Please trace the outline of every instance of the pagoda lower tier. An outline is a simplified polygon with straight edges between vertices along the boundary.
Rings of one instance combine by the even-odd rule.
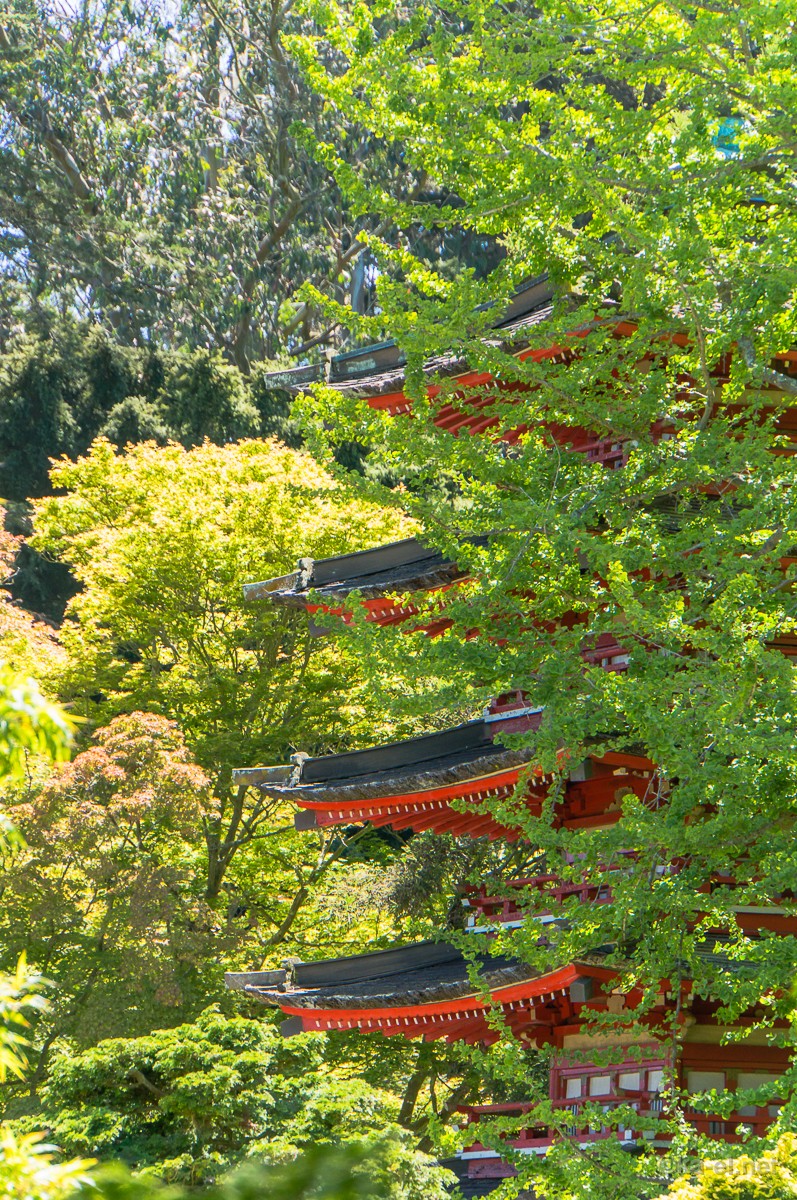
[[[695,994],[689,981],[661,983],[653,1005],[641,1016],[642,988],[622,988],[618,971],[607,966],[605,952],[543,973],[510,956],[467,955],[448,943],[426,942],[342,959],[295,965],[288,971],[229,974],[226,984],[282,1011],[286,1018],[280,1028],[285,1036],[312,1031],[357,1031],[490,1046],[507,1030],[528,1047],[548,1047],[552,1053],[546,1116],[525,1116],[537,1107],[532,1102],[467,1106],[460,1111],[467,1134],[457,1170],[469,1181],[498,1182],[516,1172],[501,1154],[502,1145],[519,1153],[544,1154],[554,1142],[567,1138],[581,1144],[614,1137],[630,1150],[650,1144],[665,1149],[671,1134],[654,1126],[665,1109],[668,1080],[673,1078],[686,1102],[685,1117],[696,1131],[725,1142],[740,1142],[746,1134],[762,1135],[779,1114],[777,1088],[766,1104],[740,1104],[737,1110],[721,1116],[690,1107],[688,1096],[713,1090],[751,1091],[777,1082],[789,1066],[789,1051],[769,1044],[754,1020],[737,1022],[737,1035],[747,1028],[744,1040],[723,1045],[728,1029],[718,1021],[718,1005]],[[484,1143],[479,1125],[496,1117],[509,1119],[496,1143],[495,1128]],[[719,946],[708,942],[705,954],[715,960]],[[612,1013],[616,1024],[601,1024]]]
[[[243,769],[234,773],[235,782],[255,786],[271,797],[297,803],[296,827],[302,830],[367,823],[399,829],[514,840],[523,835],[514,793],[521,787],[525,811],[538,817],[551,791],[551,781],[534,768],[531,752],[506,749],[500,737],[526,732],[538,727],[542,712],[521,707],[490,706],[483,718],[440,732],[363,750],[314,758],[298,755],[286,766]],[[619,819],[624,795],[631,793],[652,804],[661,802],[652,761],[638,755],[620,752],[585,759],[570,768],[562,782],[553,815],[554,825],[570,828],[605,826]]]
[[[268,972],[263,982],[257,974],[227,977],[230,986],[240,986],[251,996],[280,1008],[289,1018],[282,1027],[284,1033],[358,1029],[427,1040],[463,1041],[472,1044],[492,1044],[501,1036],[495,1027],[497,1016],[530,1045],[550,1042],[558,1029],[577,1019],[577,1013],[596,988],[613,977],[598,963],[574,964],[543,975],[513,957],[478,954],[468,960],[457,947],[444,943],[428,942],[344,959],[296,965],[290,985],[286,979],[274,985],[274,972]]]
[[[729,1145],[741,1145],[750,1137],[764,1137],[779,1115],[782,1103],[776,1095],[769,1104],[739,1103],[734,1110],[717,1114],[689,1104],[689,1096],[710,1091],[749,1092],[777,1082],[789,1068],[790,1058],[787,1050],[756,1043],[719,1045],[722,1026],[697,1018],[679,1045],[674,1065],[671,1049],[660,1041],[620,1048],[612,1065],[601,1065],[563,1055],[554,1058],[550,1074],[550,1120],[524,1119],[534,1106],[528,1102],[461,1106],[459,1123],[467,1135],[465,1147],[458,1156],[457,1173],[470,1186],[482,1184],[484,1195],[501,1181],[518,1173],[495,1146],[494,1136],[482,1141],[479,1130],[501,1118],[512,1122],[512,1129],[500,1138],[514,1153],[544,1155],[554,1143],[565,1137],[582,1145],[616,1138],[630,1152],[642,1148],[667,1149],[672,1136],[667,1130],[655,1128],[656,1119],[666,1115],[666,1102],[662,1092],[664,1080],[673,1077],[681,1093],[685,1119],[696,1133]]]
[[[574,900],[595,906],[612,904],[614,900],[613,882],[633,869],[634,854],[627,853],[618,857],[625,860],[582,880],[571,880],[549,873],[504,881],[499,895],[484,886],[466,886],[462,903],[466,910],[466,932],[489,935],[523,925],[528,918],[531,905],[536,919],[543,923],[561,920],[567,909],[567,903]],[[738,904],[729,906],[737,926],[746,935],[756,937],[763,930],[776,934],[797,936],[797,915],[793,895],[774,897],[767,905]],[[709,896],[717,887],[734,889],[736,881],[731,874],[716,874],[694,894]],[[661,879],[676,876],[684,865],[681,860],[656,867],[656,878]],[[689,927],[704,919],[698,906]]]

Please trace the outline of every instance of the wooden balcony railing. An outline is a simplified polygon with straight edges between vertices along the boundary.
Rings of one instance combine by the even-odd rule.
[[[590,1122],[578,1119],[584,1101],[555,1101],[553,1108],[572,1114],[574,1123],[563,1125],[562,1130],[540,1123],[531,1124],[515,1132],[500,1135],[513,1149],[534,1151],[546,1148],[564,1135],[583,1143],[611,1137],[627,1141],[653,1140],[657,1142],[668,1141],[671,1135],[665,1128],[659,1133],[656,1129],[639,1130],[627,1125],[598,1125],[594,1117]],[[763,1137],[778,1115],[779,1105],[749,1106],[724,1118],[687,1109],[685,1115],[697,1133],[728,1144],[742,1143],[748,1136]],[[655,1094],[640,1092],[624,1098],[611,1097],[604,1101],[592,1100],[607,1113],[624,1104],[644,1118],[661,1117],[664,1108],[662,1098]],[[462,1111],[468,1128],[498,1117],[520,1118],[534,1107],[529,1102],[468,1107]],[[488,1148],[477,1140],[465,1148],[465,1153],[485,1152]]]

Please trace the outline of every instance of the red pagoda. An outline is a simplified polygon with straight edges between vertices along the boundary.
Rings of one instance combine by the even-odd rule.
[[[569,900],[611,905],[613,874],[622,863],[578,884],[549,873],[515,880],[502,895],[489,895],[485,887],[465,893],[466,928],[450,941],[427,942],[341,959],[297,964],[283,971],[231,973],[227,984],[282,1010],[284,1035],[314,1030],[349,1030],[490,1046],[507,1030],[524,1045],[550,1054],[549,1099],[544,1120],[533,1103],[470,1105],[461,1111],[464,1147],[454,1164],[465,1196],[481,1195],[517,1170],[518,1155],[543,1155],[562,1137],[584,1144],[614,1137],[628,1150],[667,1146],[671,1134],[656,1126],[668,1101],[665,1081],[674,1079],[683,1094],[753,1090],[774,1084],[790,1065],[787,1048],[769,1043],[751,1011],[729,1026],[720,1006],[689,978],[662,979],[652,1000],[625,982],[609,947],[599,947],[578,961],[556,961],[555,941],[546,942],[546,928],[565,919]],[[397,743],[315,758],[296,754],[288,765],[240,770],[237,779],[296,806],[297,829],[370,824],[398,830],[513,841],[527,837],[527,819],[547,818],[556,829],[606,828],[619,820],[626,796],[651,807],[668,802],[654,763],[635,746],[561,763],[553,804],[546,807],[553,781],[538,770],[532,750],[512,749],[502,739],[536,730],[542,716],[519,693],[494,701],[478,720]],[[302,560],[293,574],[247,587],[249,598],[349,621],[355,603],[375,625],[413,624],[431,594],[444,610],[446,592],[468,580],[468,573],[413,538],[386,546],[321,561]],[[399,348],[386,343],[333,359],[327,382],[393,414],[408,411]],[[462,398],[439,408],[434,423],[451,432],[493,430],[510,442],[521,431],[501,428],[483,388],[503,385],[453,358],[429,363],[429,375],[455,377]],[[552,291],[543,277],[522,288],[494,332],[497,345],[510,338],[513,354],[567,361],[590,330],[577,329],[571,346],[523,349],[522,331],[545,320],[551,311]],[[777,1088],[769,1088],[769,1101],[715,1114],[686,1109],[686,1118],[698,1132],[730,1144],[764,1132],[778,1114]],[[546,432],[559,446],[613,469],[626,461],[624,444],[553,425]],[[738,925],[749,934],[797,934],[797,916],[775,898],[763,907],[737,906]],[[541,947],[551,946],[549,966],[539,971],[511,953],[511,930],[537,921]],[[583,659],[608,671],[625,671],[629,657],[612,637],[583,648]],[[699,954],[715,960],[724,956],[722,929],[706,933]],[[303,388],[313,377],[305,368],[274,377],[275,386]],[[778,425],[791,439],[797,431],[797,413],[786,409]],[[784,355],[777,369],[797,374],[797,357]],[[498,1118],[504,1121],[499,1139],[481,1131]],[[610,314],[616,336],[624,336],[624,324]],[[674,861],[659,870],[675,875],[683,865]],[[794,638],[776,643],[790,656]],[[471,388],[483,389],[473,402],[466,397]]]
[[[472,953],[447,942],[428,942],[342,959],[296,964],[289,971],[230,974],[227,982],[285,1013],[282,1033],[355,1029],[387,1035],[491,1046],[505,1027],[527,1047],[549,1047],[551,1122],[522,1128],[526,1103],[464,1107],[461,1118],[474,1137],[457,1162],[466,1191],[512,1175],[516,1168],[479,1140],[479,1122],[503,1116],[522,1126],[509,1135],[514,1152],[541,1154],[563,1135],[585,1142],[616,1136],[631,1150],[641,1143],[668,1144],[650,1124],[662,1110],[664,1080],[674,1072],[685,1092],[755,1088],[776,1080],[788,1068],[789,1051],[764,1044],[764,1037],[755,1033],[739,1044],[721,1045],[726,1029],[717,1016],[718,1005],[695,994],[690,981],[663,981],[654,1006],[644,1014],[648,1037],[622,1029],[622,1014],[632,1018],[642,992],[624,991],[616,969],[606,966],[603,952],[538,973],[517,957],[489,954],[486,943],[497,929],[509,930],[530,920],[524,898],[534,891],[547,909],[535,916],[543,936],[547,922],[560,920],[571,895],[603,905],[612,903],[612,872],[575,886],[549,874],[512,881],[514,895],[490,896],[483,890],[468,893],[466,933],[475,942]],[[240,771],[237,778],[297,804],[296,824],[301,830],[321,825],[389,824],[393,829],[430,830],[460,835],[517,838],[523,831],[480,807],[490,798],[513,795],[521,781],[527,806],[539,809],[547,781],[531,772],[525,755],[501,747],[500,734],[532,728],[539,714],[517,705],[487,712],[483,718],[441,733],[362,751],[313,759],[299,756],[291,767]],[[569,769],[555,819],[570,828],[604,826],[618,819],[623,796],[630,792],[659,804],[653,763],[637,755],[617,753],[585,761]],[[694,1112],[687,1116],[697,1131],[726,1142],[741,1142],[744,1130],[760,1135],[778,1114],[777,1104],[746,1106],[722,1118]],[[762,928],[785,934],[797,934],[797,917],[774,905],[764,910],[738,910],[739,923],[753,933]],[[589,1061],[589,1046],[605,1049],[607,1036],[613,1049],[628,1049],[612,1066]],[[582,1119],[580,1110],[597,1103],[603,1112],[622,1107],[626,1121],[595,1126],[594,1108]],[[614,1013],[621,1023],[609,1035],[600,1033],[596,1017]],[[665,1033],[677,1007],[680,1013],[677,1052]],[[709,955],[723,952],[719,930],[716,945],[709,942]]]

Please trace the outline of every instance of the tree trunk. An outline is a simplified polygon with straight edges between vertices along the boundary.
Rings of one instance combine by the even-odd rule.
[[[415,1067],[410,1076],[403,1096],[398,1118],[398,1122],[407,1128],[411,1127],[415,1106],[421,1089],[429,1074],[430,1062],[432,1055],[431,1047],[427,1044],[422,1043],[419,1047]]]

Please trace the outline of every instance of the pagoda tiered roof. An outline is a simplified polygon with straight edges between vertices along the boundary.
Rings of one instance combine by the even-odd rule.
[[[283,1012],[285,1035],[314,1030],[359,1030],[409,1038],[492,1045],[505,1027],[525,1044],[552,1047],[550,1127],[522,1121],[532,1104],[476,1105],[464,1111],[473,1139],[458,1160],[467,1195],[481,1195],[515,1169],[479,1139],[479,1123],[495,1116],[519,1118],[505,1142],[519,1152],[544,1153],[563,1135],[582,1143],[612,1136],[627,1144],[667,1146],[644,1123],[662,1110],[661,1079],[666,1070],[687,1094],[723,1089],[756,1090],[755,1079],[775,1080],[788,1068],[788,1049],[768,1044],[755,1009],[740,1018],[731,1030],[722,1025],[720,1006],[687,979],[663,980],[646,995],[653,1005],[642,1014],[643,989],[622,982],[605,946],[577,962],[555,963],[550,921],[565,923],[573,898],[595,905],[613,903],[610,871],[573,883],[550,874],[515,881],[503,895],[470,891],[469,952],[447,942],[426,942],[340,959],[294,964],[289,970],[228,974],[227,984]],[[629,750],[562,763],[556,780],[539,772],[532,748],[508,749],[503,737],[535,730],[542,714],[516,700],[492,705],[480,720],[395,743],[314,758],[298,754],[286,765],[238,770],[236,780],[296,805],[299,830],[364,824],[513,841],[523,836],[524,814],[541,815],[555,785],[549,819],[554,827],[581,828],[607,825],[618,819],[629,792],[651,806],[664,803],[653,762]],[[322,560],[302,559],[293,573],[246,587],[246,597],[350,619],[355,594],[368,622],[392,626],[420,614],[419,593],[443,592],[472,578],[467,570],[413,538],[365,551]],[[434,427],[454,435],[467,431],[515,443],[524,433],[522,397],[535,383],[476,369],[453,352],[430,360],[423,366]],[[594,330],[622,340],[638,329],[612,309],[574,316],[573,329],[556,340],[538,329],[554,314],[553,287],[543,275],[525,283],[483,337],[485,347],[523,363],[567,364],[584,354]],[[402,353],[393,341],[334,356],[326,366],[273,373],[265,384],[297,393],[317,381],[389,415],[410,414]],[[536,424],[549,446],[582,454],[588,462],[612,469],[626,464],[632,442],[615,434],[553,422],[543,413]],[[714,1116],[688,1110],[685,1116],[700,1133],[737,1142],[739,1121],[754,1135],[762,1135],[778,1113],[777,1103]],[[550,946],[551,964],[540,971],[506,952],[492,956],[493,934],[537,919],[540,949]],[[733,908],[737,924],[750,937],[795,933],[797,914],[773,904]],[[774,428],[791,443],[774,451],[791,453],[797,444],[797,411],[772,382],[754,392],[757,420],[776,415]],[[611,633],[582,643],[584,661],[611,671],[625,670],[629,658]],[[756,967],[730,957],[722,928],[706,933],[699,956],[706,967],[751,974]],[[736,349],[730,347],[710,371],[721,398],[715,409],[731,417],[745,410],[746,396],[725,407],[721,397]],[[685,335],[652,338],[645,358],[664,360],[671,346],[686,347]],[[423,628],[433,634],[449,626],[443,596],[437,614],[424,605]],[[687,518],[679,501],[663,498],[653,504],[675,528]],[[772,359],[781,374],[797,378],[797,351]],[[696,493],[694,504],[727,496],[721,480]],[[797,654],[797,638],[788,633],[767,644],[789,655]],[[672,437],[673,425],[659,419],[648,430],[654,440]],[[699,894],[734,881],[713,878],[695,892],[695,916],[699,921]],[[678,384],[687,412],[694,384],[685,374]],[[610,1113],[622,1104],[632,1124],[613,1124]],[[606,1047],[620,1061],[606,1066]],[[678,862],[660,868],[676,873]]]
[[[295,572],[244,586],[244,598],[248,601],[265,601],[278,606],[303,610],[313,616],[319,613],[342,618],[347,624],[352,618],[352,605],[355,597],[363,608],[366,621],[381,627],[403,624],[420,613],[422,604],[417,598],[420,593],[444,592],[473,578],[465,569],[413,537],[356,552],[322,559],[301,558]],[[580,651],[584,663],[612,672],[624,672],[628,667],[629,653],[613,633],[605,632],[584,640]],[[446,614],[444,597],[432,617],[426,610],[421,627],[432,637],[450,628],[453,620]],[[797,657],[797,635],[785,632],[764,643],[768,648],[780,651],[786,657]],[[796,556],[783,556],[779,561],[784,573],[797,562]],[[572,613],[561,618],[563,624],[578,625],[584,618]],[[676,527],[682,518],[671,500],[669,517]],[[324,627],[313,623],[310,631],[315,634],[328,633]],[[485,543],[486,538],[471,538],[471,544]],[[662,501],[656,508],[664,508],[668,502]]]
[[[366,619],[382,625],[399,623],[418,609],[393,597],[444,588],[463,581],[467,574],[439,552],[424,546],[415,537],[357,552],[318,560],[300,558],[297,570],[287,575],[244,586],[245,600],[265,600],[281,606],[347,616],[346,605],[352,593],[357,592],[366,611]]]
[[[604,314],[597,313],[574,325],[561,341],[533,347],[523,333],[546,322],[554,313],[554,288],[546,273],[522,284],[483,338],[484,345],[507,353],[520,362],[571,363],[594,329],[608,330],[614,338],[625,338],[637,332],[636,323],[619,315],[613,302],[606,301]],[[411,412],[412,403],[405,393],[405,359],[397,343],[391,340],[335,355],[327,363],[268,373],[264,378],[265,386],[297,394],[322,381],[334,390],[366,402],[370,407],[395,415]],[[472,369],[467,359],[454,352],[431,357],[423,366],[429,399],[440,397],[444,381],[452,398],[440,403],[432,418],[435,427],[456,435],[465,430],[476,434],[490,431],[513,444],[528,428],[522,424],[507,428],[495,409],[496,399],[508,400],[533,385],[513,380],[505,381],[487,371]],[[540,425],[559,448],[582,454],[590,461],[610,468],[624,465],[631,442],[607,430],[602,431],[545,420]],[[770,367],[787,377],[797,377],[797,350],[788,350],[774,355]],[[775,429],[793,441],[797,440],[797,408],[788,408],[779,413]],[[666,343],[681,347],[688,345],[686,335],[675,333],[651,341],[651,353],[666,355]],[[720,356],[711,373],[720,388],[729,378],[733,351]],[[670,425],[657,421],[650,432],[656,440],[667,435]],[[755,390],[758,396],[764,391],[778,392],[774,383]],[[690,380],[683,378],[684,395],[689,392]],[[736,404],[729,411],[741,411]]]
[[[606,964],[611,947],[601,947],[580,960],[539,970],[511,954],[474,951],[467,954],[451,943],[426,941],[343,958],[295,964],[289,970],[227,974],[227,985],[282,1011],[289,1019],[281,1029],[286,1036],[309,1031],[350,1030],[488,1045],[498,1040],[502,1024],[527,1045],[551,1046],[566,1054],[587,1048],[594,1033],[606,1032],[599,1015],[613,1013],[618,1021],[613,1037],[622,1045],[625,1026],[632,1044],[639,1044],[639,1033],[632,1028],[645,991],[641,983],[618,987],[622,971]],[[718,1004],[696,996],[689,978],[676,983],[662,979],[653,1006],[639,1016],[654,1041],[671,1037],[674,1018],[686,1044],[697,1043],[696,1055],[721,1054],[724,1050],[696,1032],[697,1026],[722,1031],[717,1022]],[[706,965],[741,974],[756,970],[752,964],[729,958],[724,935],[706,935],[697,955]],[[754,1044],[751,1048],[761,1061],[778,1059],[778,1049]]]
[[[296,965],[292,980],[274,984],[274,972],[230,975],[227,983],[284,1012],[291,1019],[282,1026],[285,1035],[316,1030],[349,1030],[378,1031],[385,1035],[486,1044],[498,1040],[494,1017],[500,1016],[516,1036],[538,1045],[551,1041],[556,1028],[573,1022],[601,985],[614,977],[598,961],[573,964],[541,974],[515,957],[478,954],[466,958],[458,948],[447,943],[423,942],[408,946],[340,959]]]
[[[412,403],[405,393],[405,358],[395,342],[387,341],[332,357],[328,366],[317,365],[269,373],[262,378],[266,386],[299,395],[314,383],[324,382],[335,391],[365,401],[371,408],[396,416],[411,412]],[[452,399],[439,405],[431,420],[438,429],[452,434],[496,432],[501,422],[495,411],[496,399],[508,400],[527,385],[501,381],[488,371],[471,369],[466,358],[453,352],[432,357],[423,364],[429,398],[435,400],[442,391],[441,378],[454,392]],[[546,274],[523,284],[510,301],[502,319],[491,327],[494,332],[483,337],[484,345],[512,355],[519,361],[563,363],[573,360],[575,348],[601,320],[576,325],[566,346],[554,341],[544,347],[530,347],[524,333],[552,317],[554,290]],[[545,420],[543,427],[560,447],[584,454],[589,460],[611,468],[623,464],[627,447],[614,435]],[[500,431],[501,439],[514,444],[527,429],[523,425]],[[614,336],[623,337],[634,331],[634,325],[612,318]]]
[[[514,840],[522,835],[522,817],[511,803],[517,788],[522,785],[525,811],[538,816],[551,788],[551,780],[536,770],[532,751],[507,749],[499,739],[538,727],[542,711],[518,707],[516,702],[509,708],[488,710],[483,718],[443,731],[371,748],[315,758],[295,754],[292,765],[244,769],[234,772],[236,782],[256,786],[272,798],[297,803],[296,828],[305,829],[366,823],[401,829]],[[574,763],[566,775],[554,813],[555,825],[575,828],[609,824],[619,818],[623,796],[632,792],[642,799],[653,797],[654,764],[637,754],[615,752]],[[509,802],[503,811],[495,811],[501,801]]]

